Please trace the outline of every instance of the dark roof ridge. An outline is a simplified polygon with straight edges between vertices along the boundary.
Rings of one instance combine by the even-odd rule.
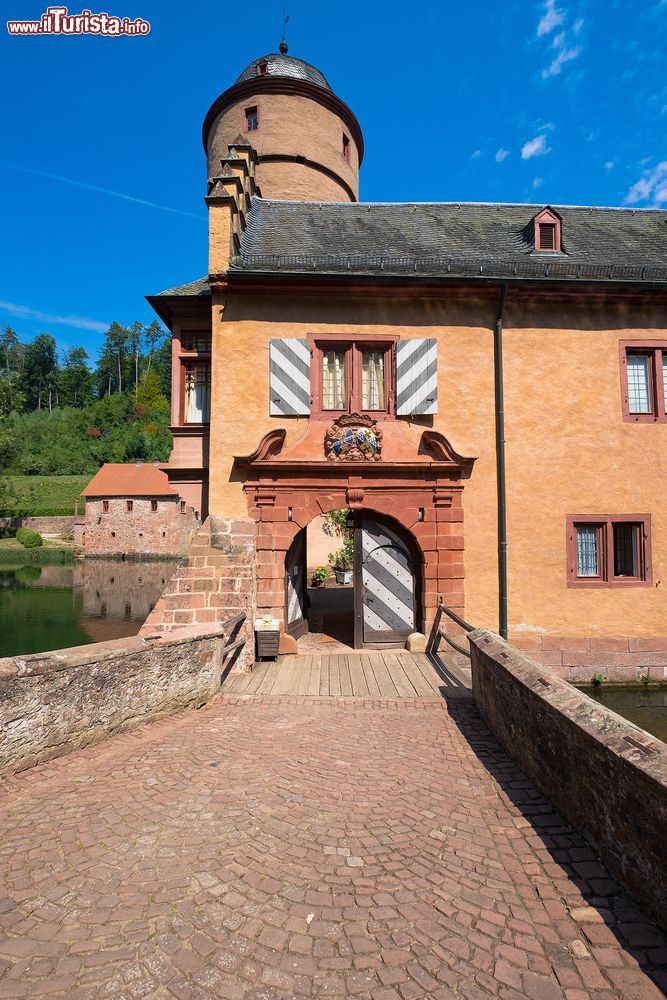
[[[453,201],[365,201],[349,202],[327,201],[305,201],[297,199],[268,199],[255,195],[252,200],[267,205],[327,206],[338,206],[358,209],[372,207],[399,207],[422,206],[507,208],[526,208],[541,210],[545,208],[590,211],[639,213],[639,212],[667,214],[667,208],[655,207],[611,206],[599,206],[567,204],[552,202],[531,203],[517,202]]]

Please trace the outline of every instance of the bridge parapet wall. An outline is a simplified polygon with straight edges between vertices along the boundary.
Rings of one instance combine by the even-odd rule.
[[[667,841],[667,745],[595,702],[545,666],[538,664],[488,630],[477,630],[469,634],[472,664],[473,695],[480,713],[501,744],[550,801],[594,847],[611,872],[625,884],[647,914],[667,929],[667,867],[664,860]]]
[[[27,656],[0,658],[0,776],[17,772],[173,713],[205,704],[219,691],[223,666],[224,629],[212,623],[207,626],[192,626],[150,640],[134,637]]]

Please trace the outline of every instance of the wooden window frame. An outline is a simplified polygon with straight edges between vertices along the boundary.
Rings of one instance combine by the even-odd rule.
[[[181,383],[180,402],[180,426],[187,427],[208,427],[210,424],[210,411],[208,421],[198,422],[187,422],[185,418],[186,410],[186,383],[187,365],[200,363],[209,365],[209,376],[212,384],[212,373],[211,358],[210,354],[194,353],[180,355],[180,363],[181,367],[180,376]]]
[[[534,217],[534,246],[536,252],[558,254],[562,252],[562,230],[561,221],[558,215],[546,207]],[[554,238],[554,247],[543,248],[541,244],[541,224],[555,225]]]
[[[243,116],[243,132],[248,133],[256,131],[259,129],[259,122],[258,105],[244,107]],[[249,117],[249,113],[254,113],[254,117],[255,123],[254,127],[250,127]]]
[[[667,355],[667,341],[649,340],[620,340],[619,345],[622,411],[623,421],[631,423],[650,423],[667,422],[667,414],[665,404],[665,390],[663,376],[663,355]],[[634,413],[629,411],[629,397],[627,373],[627,357],[634,354],[649,357],[649,398],[652,409],[651,413]]]
[[[310,338],[311,346],[311,417],[334,420],[338,417],[346,414],[357,413],[368,415],[379,421],[395,420],[395,347],[397,338],[315,336]],[[361,409],[362,391],[362,378],[361,357],[363,350],[372,350],[384,351],[385,408],[381,410]],[[342,409],[332,410],[323,408],[323,353],[329,350],[344,351],[346,355],[345,392],[347,405]]]
[[[586,514],[580,515],[567,515],[566,524],[567,572],[567,587],[572,588],[585,588],[652,587],[651,530],[651,514],[611,515]],[[637,554],[639,574],[635,577],[618,576],[614,575],[614,548],[613,529],[615,524],[627,524],[636,525],[639,533]],[[592,527],[598,529],[599,575],[595,577],[578,577],[577,572],[577,527]]]

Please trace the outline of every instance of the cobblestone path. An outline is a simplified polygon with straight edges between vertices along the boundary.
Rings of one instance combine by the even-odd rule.
[[[396,1000],[417,998],[484,997],[584,1000],[621,997],[643,1000],[663,996],[651,977],[665,985],[666,940],[646,921],[593,855],[498,748],[469,703],[339,701],[335,699],[243,699],[229,696],[200,711],[188,713],[32,770],[7,782],[2,800],[0,850],[4,888],[0,902],[0,998],[56,997],[116,1000],[212,998],[351,997]]]

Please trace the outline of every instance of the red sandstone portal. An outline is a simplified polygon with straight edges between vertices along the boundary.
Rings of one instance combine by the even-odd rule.
[[[286,634],[285,595],[285,558],[297,534],[316,516],[343,508],[377,514],[400,526],[412,540],[420,560],[418,585],[419,603],[417,618],[426,632],[431,628],[439,600],[463,616],[464,612],[464,581],[463,482],[470,474],[474,460],[457,455],[443,436],[425,431],[418,454],[411,454],[410,459],[361,462],[310,460],[295,456],[295,447],[281,454],[285,430],[268,433],[252,455],[237,459],[237,464],[247,471],[246,490],[250,514],[257,523],[255,543],[257,566],[257,614],[271,614],[282,622],[281,652],[296,652],[296,638]]]

